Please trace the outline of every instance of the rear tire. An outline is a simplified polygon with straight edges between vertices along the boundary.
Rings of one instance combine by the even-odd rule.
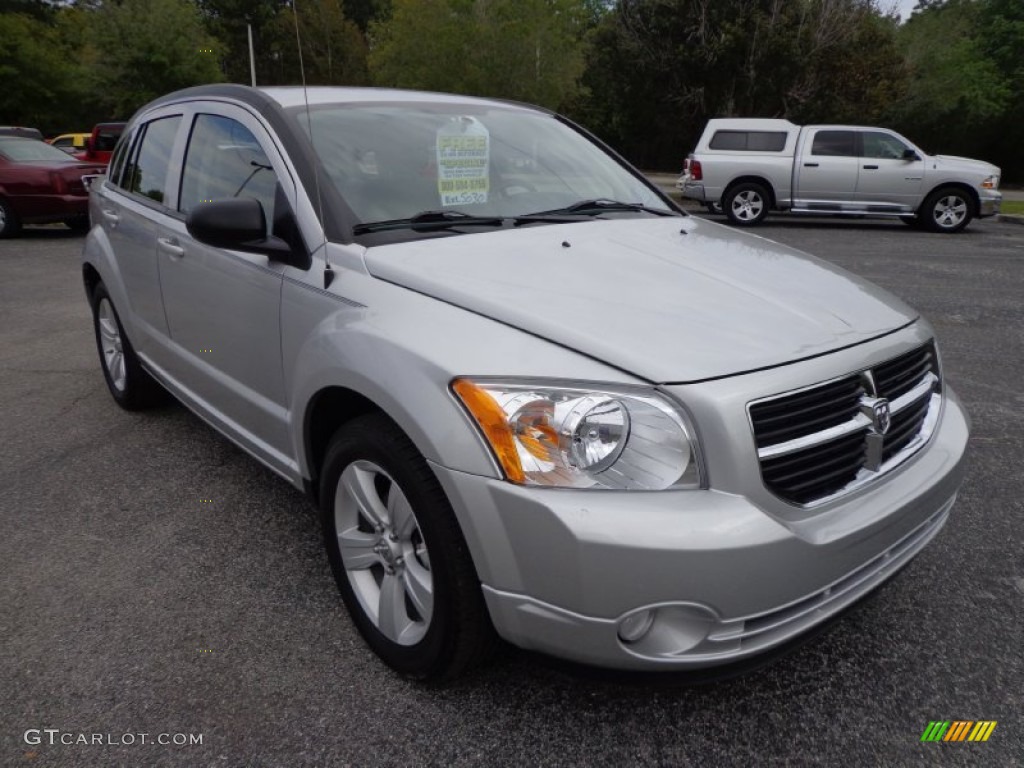
[[[974,202],[969,193],[955,187],[944,187],[936,190],[926,199],[919,213],[919,218],[924,226],[931,231],[942,233],[955,233],[964,229],[970,222],[974,215]]]
[[[459,676],[489,657],[497,641],[465,540],[447,497],[425,459],[398,426],[381,412],[360,416],[343,425],[331,440],[321,474],[319,496],[325,545],[337,585],[355,626],[373,651],[397,672],[413,679],[443,681]]]
[[[93,314],[95,336],[104,377],[112,397],[123,408],[130,411],[147,409],[166,402],[168,394],[142,367],[126,335],[106,288],[103,283],[98,283],[93,291],[91,299]]]
[[[770,196],[766,188],[761,184],[754,182],[744,182],[731,187],[726,193],[722,201],[722,207],[730,223],[739,226],[753,226],[761,223],[768,216]]]
[[[0,199],[0,238],[6,238],[15,236],[21,231],[21,223],[13,209],[7,201]]]

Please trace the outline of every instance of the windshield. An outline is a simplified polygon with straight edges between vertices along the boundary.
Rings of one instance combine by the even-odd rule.
[[[32,139],[0,137],[0,154],[7,159],[16,162],[36,162],[40,161],[49,162],[57,161],[70,162],[75,162],[75,159],[71,157],[65,152],[42,141]]]
[[[357,104],[314,107],[310,114],[315,148],[331,182],[361,221],[365,223],[406,219],[427,211],[447,211],[479,217],[508,217],[566,208],[582,201],[597,200],[636,204],[659,211],[670,211],[659,196],[596,145],[552,116],[512,106],[417,104]],[[307,119],[304,107],[292,111],[303,125]]]

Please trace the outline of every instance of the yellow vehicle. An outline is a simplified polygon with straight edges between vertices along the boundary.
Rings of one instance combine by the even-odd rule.
[[[69,153],[74,153],[84,151],[91,133],[65,133],[48,140],[48,143]]]

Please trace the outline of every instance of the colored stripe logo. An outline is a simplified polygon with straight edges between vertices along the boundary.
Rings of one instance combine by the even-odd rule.
[[[974,741],[980,742],[988,740],[997,725],[997,721],[930,721],[924,731],[920,740],[924,742],[935,742],[942,741],[951,742]]]

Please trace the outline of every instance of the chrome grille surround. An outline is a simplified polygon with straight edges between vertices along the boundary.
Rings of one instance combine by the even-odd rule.
[[[935,342],[931,342],[867,369],[798,390],[752,402],[747,407],[764,484],[776,496],[803,509],[818,506],[868,485],[903,463],[927,443],[937,423],[942,408],[941,377]]]

